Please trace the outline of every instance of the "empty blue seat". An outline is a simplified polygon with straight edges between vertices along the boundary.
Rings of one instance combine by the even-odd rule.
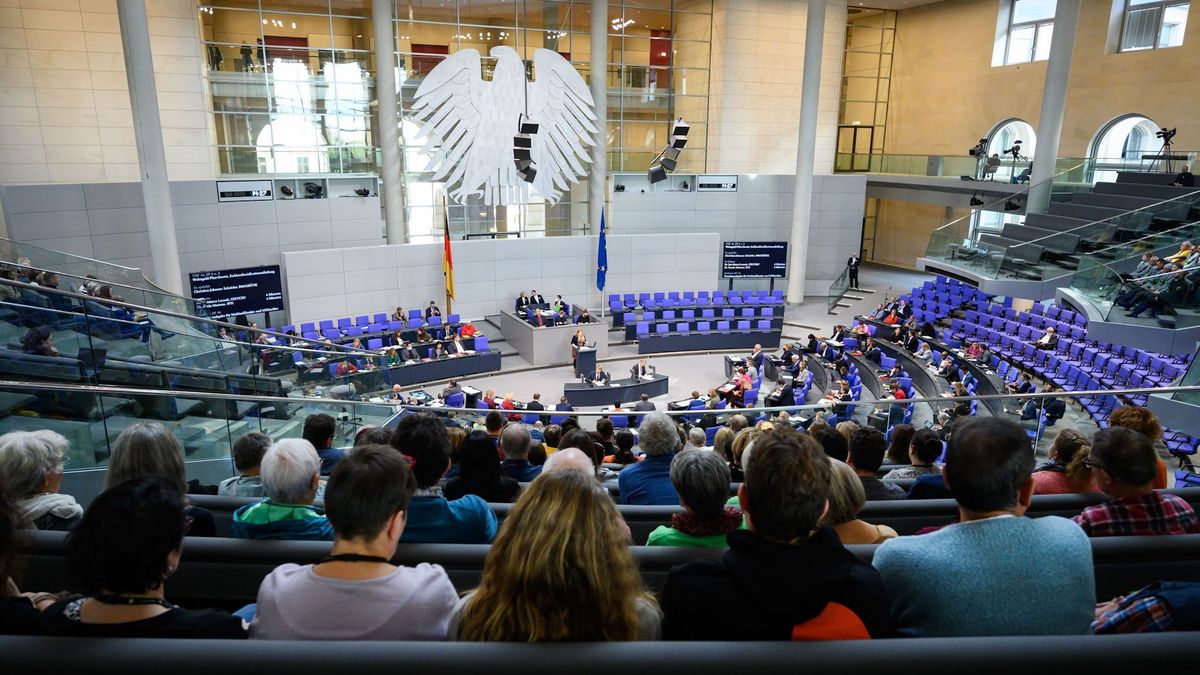
[[[711,328],[711,323],[707,321],[701,321],[697,323],[697,332],[710,332]]]
[[[754,308],[743,308],[741,311],[741,317],[755,317],[755,312]]]
[[[771,328],[771,320],[759,320],[757,323],[757,329],[761,331],[769,331]]]
[[[465,408],[466,394],[462,392],[457,392],[449,396],[444,400],[447,406],[455,408]]]
[[[689,332],[689,324],[685,322],[680,322],[675,324],[675,331],[681,333],[685,333]]]
[[[750,321],[744,320],[739,320],[736,325],[738,330],[742,331],[746,331],[750,330]]]
[[[667,334],[669,331],[669,325],[664,323],[657,323],[655,326],[655,334]]]
[[[460,323],[461,318],[459,313],[455,313],[453,314],[449,314],[446,320],[447,324],[456,324]]]
[[[354,324],[349,317],[345,317],[337,319],[337,327],[343,331],[347,328]]]
[[[686,309],[681,311],[681,318],[691,320],[696,318],[694,309]]]
[[[418,309],[410,309],[408,312],[408,319],[423,319],[424,315],[422,310]]]
[[[322,331],[323,336],[328,339],[332,340],[336,340],[342,337],[341,333],[337,329],[329,328]]]
[[[636,323],[635,330],[635,336],[641,336],[648,335],[650,331],[649,330],[649,323],[645,321],[641,321]]]
[[[474,338],[474,351],[479,352],[483,352],[488,351],[489,345],[488,339],[486,335],[477,334]]]
[[[368,315],[360,315],[355,317],[354,325],[361,327],[367,326],[371,323]]]
[[[316,332],[316,327],[314,322],[305,322],[301,324],[300,332],[305,333]]]
[[[676,312],[673,310],[664,310],[662,314],[662,319],[667,320],[672,320],[676,319]]]
[[[382,349],[383,345],[382,339],[378,338],[372,338],[367,341],[367,348],[373,350],[377,350]]]
[[[420,328],[423,324],[423,320],[420,318],[410,318],[408,322],[408,329],[415,329]]]
[[[730,321],[718,321],[716,324],[718,331],[728,332],[730,329]]]
[[[762,307],[760,315],[763,317],[774,317],[774,309],[770,307]]]
[[[715,318],[715,309],[702,309],[701,312],[701,318]]]
[[[344,333],[346,337],[359,337],[364,333],[363,329],[357,326],[351,326],[346,328]]]
[[[725,308],[721,310],[721,316],[725,318],[734,318],[736,315],[736,310],[729,308]]]
[[[334,322],[331,320],[321,320],[319,323],[319,327],[321,331],[334,328]]]

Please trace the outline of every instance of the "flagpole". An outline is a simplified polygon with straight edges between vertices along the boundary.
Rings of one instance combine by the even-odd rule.
[[[452,300],[451,287],[453,283],[452,278],[453,272],[450,251],[450,238],[448,212],[448,197],[444,194],[443,205],[444,235],[445,240],[444,245],[443,257],[444,277],[444,289],[446,309],[446,316],[452,315]],[[446,267],[449,261],[449,268]]]

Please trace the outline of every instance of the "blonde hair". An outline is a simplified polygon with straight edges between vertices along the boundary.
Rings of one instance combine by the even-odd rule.
[[[829,495],[828,493],[829,508],[825,518],[821,521],[822,525],[836,525],[856,520],[859,512],[864,508],[866,499],[864,489],[861,481],[853,469],[847,463],[831,458],[832,468]]]
[[[735,434],[729,427],[722,427],[714,434],[713,449],[727,462],[731,461],[731,448]]]
[[[850,420],[847,420],[840,422],[836,425],[835,430],[843,436],[849,444],[852,433],[859,428],[858,424]]]
[[[181,494],[186,494],[187,489],[186,470],[184,462],[184,449],[172,432],[159,422],[138,422],[122,431],[112,445],[105,481],[105,490],[129,480],[154,475],[165,477],[172,482]]]
[[[540,475],[520,496],[502,525],[486,559],[481,583],[464,607],[457,637],[466,641],[618,641],[635,639],[638,631],[637,602],[654,602],[646,593],[630,552],[625,531],[619,526],[620,516],[607,491],[587,472],[557,471]]]
[[[747,447],[765,431],[755,428],[745,428],[738,432],[734,439],[732,446],[732,455],[731,460],[736,467],[743,467],[743,455]]]

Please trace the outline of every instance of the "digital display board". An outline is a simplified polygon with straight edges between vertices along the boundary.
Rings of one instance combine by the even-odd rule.
[[[284,310],[280,268],[276,265],[215,271],[198,272],[189,274],[192,297],[200,301],[209,318],[217,318]]]
[[[231,180],[229,181],[217,181],[218,201],[222,202],[241,201],[269,201],[273,199],[273,185],[271,180]]]
[[[723,241],[722,278],[782,278],[786,276],[787,252],[788,242],[743,242]]]

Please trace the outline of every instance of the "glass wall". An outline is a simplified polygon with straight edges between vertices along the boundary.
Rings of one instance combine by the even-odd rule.
[[[376,173],[376,149],[370,0],[213,0],[199,5],[221,174]],[[451,204],[444,214],[444,186],[428,172],[429,157],[412,114],[413,99],[422,79],[446,56],[471,48],[483,56],[484,79],[491,78],[490,48],[512,46],[529,61],[538,47],[558,51],[590,82],[590,3],[570,0],[398,0],[396,7],[396,74],[401,95],[401,128],[405,154],[405,189],[410,235],[415,242],[440,237],[447,214],[454,237],[567,234],[586,227],[586,183],[576,183],[554,206],[534,196],[532,203],[513,207]],[[667,143],[672,119],[683,117],[691,124],[688,146],[680,158],[678,172],[705,171],[712,0],[610,0],[608,22],[608,171],[644,171]]]

